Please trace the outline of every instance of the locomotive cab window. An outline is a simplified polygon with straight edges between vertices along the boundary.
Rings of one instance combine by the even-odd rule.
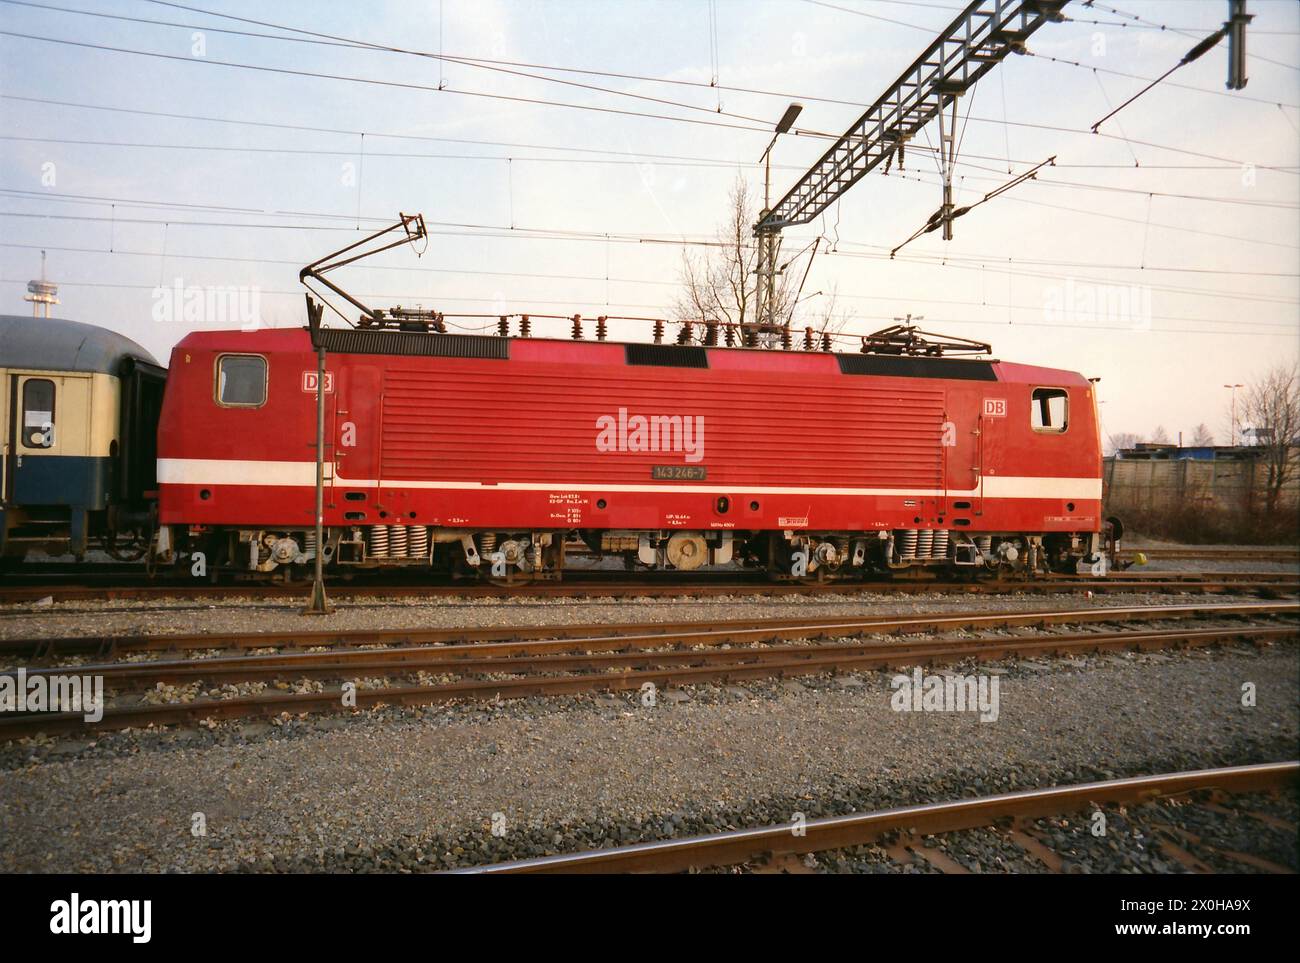
[[[267,376],[267,363],[264,357],[253,355],[223,355],[218,359],[216,394],[219,405],[230,407],[259,407],[266,402]]]
[[[22,429],[21,436],[24,447],[34,449],[48,449],[54,446],[55,386],[52,380],[32,378],[24,382],[22,394]]]
[[[1052,388],[1037,388],[1032,391],[1031,410],[1031,426],[1035,432],[1060,433],[1066,431],[1068,424],[1068,394],[1064,389]]]

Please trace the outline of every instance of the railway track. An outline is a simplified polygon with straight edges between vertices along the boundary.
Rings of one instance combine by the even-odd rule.
[[[534,582],[508,586],[480,583],[349,582],[329,586],[329,594],[335,599],[379,596],[393,598],[492,598],[533,597],[550,598],[772,596],[817,594],[850,595],[862,593],[1039,594],[1080,592],[1111,593],[1116,592],[1209,593],[1294,592],[1300,589],[1300,576],[1274,572],[1187,573],[1173,572],[1113,575],[1099,578],[1054,577],[1021,581],[949,581],[915,578],[860,582],[778,582],[732,575],[629,581],[602,577],[605,573],[589,573],[560,582]],[[40,581],[28,582],[24,576],[9,576],[0,586],[0,604],[101,600],[214,599],[292,599],[305,598],[309,590],[301,585],[250,582],[232,585],[112,580],[94,585],[88,580],[70,583]]]
[[[186,702],[113,704],[92,725],[76,712],[0,715],[0,739],[20,738],[40,732],[95,731],[190,723],[198,721],[363,709],[387,705],[411,705],[627,690],[927,664],[1205,645],[1244,640],[1262,643],[1295,638],[1300,602],[1164,606],[862,619],[771,620],[617,626],[624,634],[567,630],[494,628],[460,633],[409,631],[338,634],[331,650],[52,666],[25,666],[27,679],[60,675],[100,676],[120,700],[133,692],[168,685],[208,687],[207,696]],[[1207,618],[1255,618],[1254,624],[1181,628],[1132,628],[1063,634],[882,641],[861,636],[1070,623],[1200,619]],[[128,640],[149,648],[162,641],[196,647],[245,648],[304,643],[302,633],[256,633],[249,635],[186,636]],[[214,687],[251,682],[282,687],[223,699]],[[293,692],[289,681],[324,680],[336,683]],[[344,683],[359,678],[368,681],[344,700]],[[415,675],[418,684],[372,684]],[[327,642],[320,633],[308,633],[307,643]]]
[[[1209,790],[1227,794],[1293,789],[1300,774],[1300,761],[1280,762],[1144,776],[903,807],[806,821],[797,834],[791,824],[764,826],[707,835],[473,867],[453,872],[476,874],[677,872],[854,847],[877,842],[891,833],[906,834],[914,843],[906,848],[944,869],[946,858],[923,846],[920,837],[1010,823],[1025,849],[1051,866],[1053,853],[1026,831],[1029,820],[1085,811],[1101,805],[1132,805]],[[1242,853],[1219,853],[1229,859],[1257,869],[1284,870]]]
[[[1150,560],[1201,560],[1263,562],[1278,563],[1300,563],[1300,548],[1256,549],[1182,547],[1184,548],[1158,548],[1126,550],[1120,553],[1120,559],[1131,560],[1140,552]]]
[[[854,633],[893,634],[1100,622],[1139,621],[1169,618],[1287,614],[1297,610],[1297,602],[1251,603],[1193,603],[997,611],[951,612],[917,615],[882,615],[664,621],[644,623],[605,623],[504,626],[444,629],[404,628],[373,630],[311,630],[193,633],[0,639],[0,658],[46,658],[66,654],[128,655],[141,653],[238,649],[419,645],[474,643],[482,648],[488,643],[524,642],[519,646],[501,648],[504,655],[572,647],[578,639],[587,651],[628,645],[630,636],[675,640],[682,644],[731,644],[774,640],[781,631],[784,638],[823,638]]]

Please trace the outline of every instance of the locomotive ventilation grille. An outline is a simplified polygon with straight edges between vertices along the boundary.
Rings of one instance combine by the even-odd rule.
[[[329,352],[340,353],[409,356],[433,356],[509,360],[509,339],[478,335],[453,335],[341,329],[321,329],[318,336],[320,344]]]
[[[842,374],[855,375],[953,379],[958,380],[997,381],[991,362],[948,359],[902,357],[855,354],[836,354]]]
[[[558,484],[647,484],[653,465],[684,461],[684,452],[603,452],[596,447],[599,418],[617,419],[619,406],[634,414],[681,413],[684,440],[686,419],[703,426],[703,460],[711,480],[734,485],[793,485],[809,487],[870,487],[933,490],[943,488],[943,434],[945,389],[926,379],[892,379],[888,385],[869,379],[844,379],[843,403],[832,422],[802,406],[770,406],[774,392],[799,389],[795,379],[729,385],[725,396],[700,372],[681,371],[681,378],[664,381],[661,368],[623,367],[620,381],[611,373],[578,377],[561,366],[524,367],[503,379],[489,366],[442,379],[394,362],[383,373],[380,473],[385,480],[430,479],[475,482],[552,482]],[[613,407],[609,395],[616,390],[620,402]],[[761,423],[746,412],[763,411]]]
[[[698,346],[688,346],[630,343],[626,346],[626,360],[628,365],[671,366],[675,367],[708,368],[708,359],[706,349]]]

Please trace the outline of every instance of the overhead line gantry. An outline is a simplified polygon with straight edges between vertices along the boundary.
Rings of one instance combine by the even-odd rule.
[[[779,234],[784,228],[809,223],[875,167],[896,154],[901,162],[907,142],[936,117],[940,119],[939,157],[943,181],[943,204],[930,221],[942,225],[945,239],[952,239],[952,175],[956,152],[956,104],[961,95],[1009,54],[1024,52],[1026,40],[1045,23],[1064,20],[1061,10],[1069,0],[973,0],[902,74],[850,127],[775,205],[763,212],[753,231],[759,241],[760,333],[769,334],[781,328],[775,317],[775,276]]]

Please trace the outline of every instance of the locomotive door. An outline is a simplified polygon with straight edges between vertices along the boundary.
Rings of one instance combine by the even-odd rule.
[[[982,515],[984,507],[984,479],[995,474],[998,455],[1003,445],[1007,419],[1008,403],[1006,397],[984,397],[981,402],[976,449],[972,473],[976,493],[974,497],[973,510],[976,515]]]
[[[343,489],[344,510],[370,513],[376,510],[379,500],[382,400],[382,372],[374,366],[350,366],[340,373],[341,384],[335,407],[336,484]]]

